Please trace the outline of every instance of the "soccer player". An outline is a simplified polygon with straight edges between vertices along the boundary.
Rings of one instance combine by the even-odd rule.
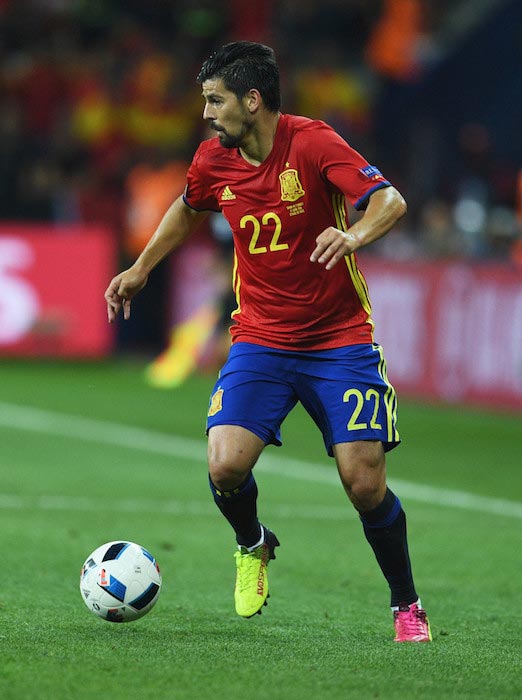
[[[146,284],[149,273],[163,258],[180,245],[211,211],[222,211],[232,228],[235,248],[233,283],[238,307],[233,313],[231,350],[211,395],[207,420],[209,480],[214,501],[235,532],[237,544],[235,602],[237,613],[247,619],[260,612],[268,597],[267,566],[279,544],[278,537],[257,519],[258,488],[252,471],[266,444],[280,445],[280,425],[299,400],[321,431],[327,453],[335,458],[342,485],[359,514],[365,536],[390,587],[396,642],[422,642],[431,640],[429,624],[414,585],[407,542],[405,514],[398,498],[386,485],[385,453],[398,445],[395,392],[387,377],[383,350],[374,341],[368,290],[354,252],[386,234],[407,210],[403,197],[382,175],[325,123],[282,113],[278,68],[273,50],[261,44],[240,41],[225,45],[206,60],[198,76],[205,103],[203,117],[218,135],[200,144],[189,169],[185,194],[174,201],[135,264],[112,279],[105,295],[110,323],[122,309],[124,318],[129,319],[131,300]],[[348,227],[345,199],[364,212],[360,220]]]

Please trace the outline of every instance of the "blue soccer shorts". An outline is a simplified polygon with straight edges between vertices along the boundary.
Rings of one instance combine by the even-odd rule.
[[[281,445],[281,423],[299,400],[321,431],[327,452],[332,457],[332,445],[360,440],[377,440],[382,442],[385,452],[399,445],[400,439],[396,426],[397,403],[395,390],[387,378],[386,365],[382,349],[378,344],[362,344],[320,351],[285,351],[249,343],[238,342],[232,345],[229,356],[219,375],[210,399],[207,421],[207,431],[215,425],[239,425],[254,433],[267,444]]]

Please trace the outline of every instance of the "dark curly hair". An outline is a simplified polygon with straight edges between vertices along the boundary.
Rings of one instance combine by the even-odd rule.
[[[242,98],[253,88],[258,90],[267,109],[272,112],[278,112],[281,107],[280,80],[279,70],[273,49],[260,43],[245,41],[239,41],[226,44],[216,51],[204,62],[196,79],[200,84],[209,79],[222,79],[226,89],[234,93],[238,98]]]

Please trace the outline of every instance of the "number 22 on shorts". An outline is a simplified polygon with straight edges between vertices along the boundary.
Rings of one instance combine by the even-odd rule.
[[[377,390],[372,388],[368,388],[364,396],[360,389],[352,388],[346,391],[343,396],[343,401],[349,403],[352,397],[355,397],[355,404],[350,419],[347,424],[348,430],[362,430],[368,428],[368,423],[363,421],[358,420],[362,411],[365,406],[365,402],[369,402],[373,401],[373,410],[371,419],[369,424],[372,429],[381,429],[382,425],[377,422],[377,418],[379,407],[380,396]]]

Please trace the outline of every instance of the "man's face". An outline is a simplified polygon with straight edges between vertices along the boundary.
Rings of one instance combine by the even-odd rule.
[[[227,148],[235,148],[240,146],[252,123],[251,116],[243,101],[239,100],[236,95],[225,88],[222,79],[209,79],[202,83],[202,91],[205,102],[203,118],[208,121],[210,128],[217,132],[221,145]]]

